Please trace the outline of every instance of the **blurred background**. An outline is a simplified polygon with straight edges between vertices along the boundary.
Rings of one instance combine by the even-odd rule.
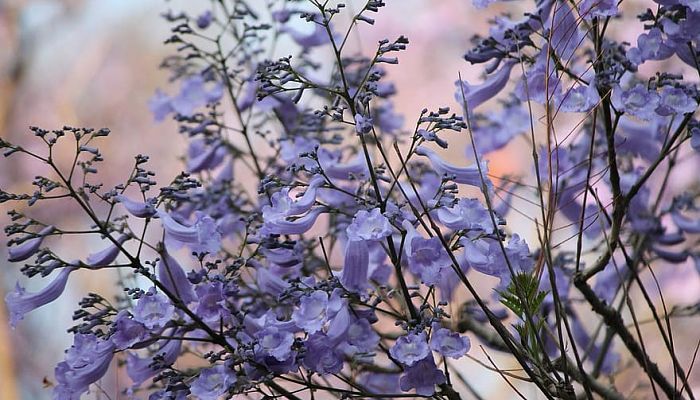
[[[33,125],[49,129],[64,126],[109,127],[113,135],[100,146],[109,166],[101,172],[115,179],[124,178],[115,174],[128,173],[134,154],[152,154],[150,165],[162,182],[168,181],[183,169],[179,158],[185,151],[185,143],[172,120],[155,124],[146,104],[157,88],[169,89],[167,73],[158,68],[160,61],[173,50],[161,44],[169,35],[168,24],[158,15],[169,9],[202,9],[209,2],[149,0],[0,0],[0,134],[4,139],[30,147],[36,145],[26,127]],[[400,65],[389,68],[389,78],[397,85],[396,107],[410,126],[424,107],[457,106],[453,99],[457,73],[470,80],[479,79],[480,69],[469,65],[461,59],[473,34],[487,32],[487,17],[505,9],[497,5],[487,11],[474,9],[469,0],[394,0],[378,15],[376,26],[361,25],[357,43],[369,49],[380,39],[406,35],[411,41],[408,51],[400,55]],[[73,273],[65,294],[57,301],[30,314],[13,330],[8,327],[4,302],[0,309],[0,399],[50,399],[54,367],[71,343],[71,337],[65,333],[78,300],[89,291],[109,293],[115,280],[105,271],[105,275]],[[11,163],[0,159],[0,187],[10,192],[26,192],[38,171],[33,161],[16,157]],[[498,375],[469,360],[461,360],[466,374],[485,398],[509,398],[513,395]],[[45,286],[41,279],[26,280],[20,276],[19,266],[6,263],[5,239],[0,242],[0,298],[19,281],[30,290]],[[508,148],[491,157],[491,170],[497,174],[518,170],[528,163],[528,154]],[[689,293],[700,293],[700,281],[689,266],[685,275],[671,278],[673,303],[687,299]],[[86,222],[72,207],[34,210],[47,215],[60,226]],[[125,387],[118,382],[129,379],[114,367],[105,381],[106,387]],[[62,251],[76,253],[96,243],[62,243]],[[466,164],[463,145],[449,148],[452,159]],[[121,398],[117,391],[106,390],[112,397],[96,392],[90,398]],[[482,351],[475,345],[471,353],[484,360]],[[682,323],[679,329],[692,330],[692,322]],[[495,361],[507,368],[506,359],[495,356]],[[7,219],[3,212],[0,224],[5,225]]]

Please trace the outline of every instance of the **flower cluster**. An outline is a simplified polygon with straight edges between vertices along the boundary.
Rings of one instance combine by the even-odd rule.
[[[50,248],[53,242],[74,232],[13,210],[8,228],[10,262],[25,262],[24,275],[52,276],[52,282],[34,294],[18,285],[5,299],[13,327],[29,312],[60,298],[72,271],[118,269],[135,278],[113,301],[94,293],[84,298],[75,314],[74,343],[56,369],[55,399],[78,399],[106,374],[113,358],[122,360],[131,381],[127,391],[136,399],[217,399],[243,394],[299,399],[304,391],[329,393],[344,398],[394,398],[411,394],[455,400],[462,389],[474,390],[453,361],[469,353],[472,340],[512,356],[522,369],[522,377],[549,398],[624,398],[624,389],[596,378],[620,372],[623,356],[647,374],[654,388],[671,398],[692,398],[690,378],[675,353],[668,313],[662,317],[642,277],[656,265],[694,263],[700,273],[700,247],[692,237],[700,232],[697,185],[666,195],[669,177],[684,156],[700,149],[700,122],[694,118],[700,96],[692,79],[664,71],[644,77],[641,65],[676,57],[699,75],[700,14],[693,3],[666,0],[639,16],[644,28],[634,47],[606,35],[622,16],[617,2],[542,0],[520,20],[497,16],[489,34],[463,57],[472,64],[486,64],[483,83],[456,81],[457,114],[448,107],[422,111],[411,128],[391,103],[397,89],[385,77],[410,43],[407,37],[379,41],[372,55],[354,54],[348,41],[358,24],[373,24],[385,1],[369,0],[356,7],[315,1],[269,1],[267,7],[240,0],[214,2],[199,15],[167,12],[177,53],[163,62],[180,86],[174,97],[158,90],[148,104],[156,122],[173,117],[189,143],[183,172],[161,187],[141,154],[118,186],[106,187],[95,178],[104,159],[96,143],[110,131],[68,127],[52,131],[30,128],[48,150],[42,153],[0,140],[6,156],[25,155],[49,166],[55,175],[36,178],[34,194],[0,193],[0,201],[27,201],[30,206],[69,199],[78,204],[90,221],[90,228],[80,234],[101,236],[105,245],[69,262]],[[635,285],[642,292],[673,362],[674,386],[623,320],[623,307],[631,307],[628,290]],[[496,176],[489,167],[489,158],[518,141],[533,158],[530,170],[518,177]],[[449,161],[442,149],[455,145],[458,131],[470,138],[464,157]],[[61,146],[75,146],[75,161],[66,169],[51,156]],[[587,306],[606,329],[593,331],[581,315]],[[276,42],[290,42],[295,56],[275,57]],[[187,354],[200,355],[199,362],[182,369],[173,365]],[[518,212],[533,224],[507,224]],[[474,6],[486,8],[494,1],[477,1]]]

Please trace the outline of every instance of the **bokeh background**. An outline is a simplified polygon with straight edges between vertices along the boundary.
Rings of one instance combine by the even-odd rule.
[[[146,104],[157,88],[168,88],[168,75],[157,66],[172,50],[161,44],[169,35],[168,24],[158,15],[168,9],[202,9],[208,1],[117,0],[0,0],[0,134],[5,139],[28,146],[33,146],[27,127],[31,124],[49,129],[65,125],[110,128],[113,134],[101,147],[110,168],[104,169],[108,179],[123,178],[137,153],[152,154],[150,166],[165,183],[183,168],[180,160],[185,144],[172,120],[155,124]],[[389,0],[374,26],[361,25],[355,44],[359,48],[372,48],[378,39],[407,35],[411,41],[409,50],[400,55],[400,65],[391,67],[389,77],[399,89],[396,107],[411,125],[423,107],[457,106],[453,99],[454,83],[459,71],[465,79],[478,79],[480,70],[467,64],[460,57],[470,45],[469,39],[473,34],[487,32],[487,19],[505,8],[496,5],[487,12],[473,9],[470,0]],[[64,349],[71,345],[71,337],[65,333],[78,300],[89,291],[108,293],[115,290],[113,276],[75,273],[61,299],[32,313],[13,331],[8,327],[5,306],[0,304],[0,399],[50,399],[54,365],[62,359]],[[505,399],[514,396],[497,374],[486,370],[473,361],[462,360],[463,372],[486,399]],[[32,161],[15,158],[12,163],[0,159],[0,187],[11,192],[29,191],[32,177],[40,172]],[[520,151],[524,140],[491,157],[491,170],[497,174],[515,171],[528,164],[528,153]],[[5,239],[0,244],[0,298],[19,280],[31,290],[46,285],[39,278],[28,282],[20,276],[19,266],[6,263]],[[668,277],[672,288],[670,302],[688,301],[691,295],[700,293],[700,282],[689,265],[682,274]],[[81,224],[83,218],[72,207],[37,210],[61,225]],[[112,389],[127,378],[114,367],[102,383],[110,397],[98,392],[89,395],[95,398],[125,398]],[[78,241],[62,244],[62,251],[80,255],[80,249],[96,244]],[[454,161],[465,160],[464,146],[451,146],[450,155]],[[691,332],[698,320],[681,322],[676,329]],[[471,351],[475,357],[486,360],[477,345]],[[503,369],[509,366],[505,358],[493,355]],[[3,213],[0,223],[8,222]]]

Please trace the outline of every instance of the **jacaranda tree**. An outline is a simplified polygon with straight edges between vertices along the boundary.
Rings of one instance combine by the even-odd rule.
[[[29,128],[42,147],[23,147],[0,139],[8,161],[27,156],[51,171],[33,180],[34,193],[0,192],[0,203],[28,202],[30,213],[10,212],[8,255],[27,278],[50,275],[51,283],[38,292],[28,292],[20,284],[5,298],[13,326],[27,313],[59,298],[74,270],[109,277],[118,268],[122,290],[118,297],[90,293],[77,305],[72,345],[55,369],[54,399],[80,399],[112,368],[124,368],[130,380],[119,389],[136,399],[272,398],[305,399],[431,397],[436,399],[480,398],[453,360],[469,354],[472,345],[509,355],[520,370],[503,371],[489,358],[482,366],[497,373],[518,397],[524,384],[546,399],[694,398],[692,372],[697,347],[678,347],[673,336],[672,319],[698,313],[698,304],[668,305],[655,269],[672,270],[693,262],[700,271],[700,193],[697,177],[683,191],[669,192],[671,172],[698,160],[700,123],[695,117],[700,95],[700,3],[692,0],[530,0],[521,19],[505,15],[493,19],[488,35],[465,44],[465,68],[482,68],[482,83],[460,79],[456,70],[456,90],[443,97],[458,108],[425,109],[415,117],[398,115],[392,103],[396,88],[385,77],[410,45],[409,37],[399,36],[377,42],[370,53],[359,53],[348,43],[358,25],[373,25],[386,1],[219,0],[200,3],[210,9],[192,15],[175,11],[163,15],[172,24],[171,52],[162,65],[172,77],[172,86],[156,92],[148,105],[156,121],[175,119],[189,143],[182,173],[155,178],[146,155],[138,155],[121,184],[102,185],[99,172],[108,163],[98,145],[109,129]],[[517,177],[489,173],[488,158],[516,139],[532,162]],[[90,222],[82,230],[67,229],[30,212],[59,202],[73,202]],[[89,235],[103,238],[103,247],[86,249],[81,259],[70,260],[51,249],[60,243]],[[614,378],[623,369],[638,371],[635,387],[617,385]],[[462,158],[446,160],[446,147],[468,143]],[[72,163],[55,157],[58,148],[74,148]],[[638,38],[623,41],[636,15]],[[521,212],[527,222],[508,225],[509,217]],[[496,0],[474,0],[476,8],[486,8]],[[642,336],[640,326],[652,324],[656,328]],[[651,313],[651,321],[640,321],[638,314]]]

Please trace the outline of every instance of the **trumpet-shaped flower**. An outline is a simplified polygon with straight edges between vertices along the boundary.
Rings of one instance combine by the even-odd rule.
[[[15,291],[11,292],[6,295],[5,300],[10,316],[10,326],[15,327],[18,321],[22,320],[25,314],[49,303],[60,297],[64,290],[70,273],[74,271],[75,267],[63,267],[60,271],[57,277],[41,291],[33,293],[29,293],[17,283]]]

